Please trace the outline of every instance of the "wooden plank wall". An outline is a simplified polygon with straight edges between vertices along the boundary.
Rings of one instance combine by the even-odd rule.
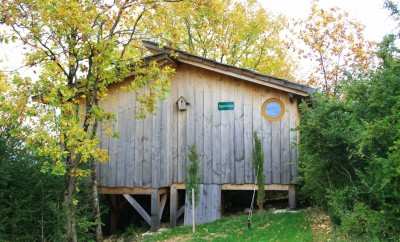
[[[265,156],[264,169],[267,184],[286,184],[293,183],[297,174],[297,132],[293,130],[297,125],[299,117],[296,100],[290,101],[287,93],[218,74],[180,63],[171,85],[171,92],[168,98],[159,104],[157,112],[143,120],[134,120],[137,108],[136,95],[121,88],[114,88],[102,102],[103,108],[116,114],[115,122],[102,124],[99,133],[102,147],[109,151],[110,161],[99,166],[100,182],[102,186],[134,186],[157,187],[168,186],[173,183],[184,183],[187,164],[187,153],[190,145],[195,144],[200,155],[201,178],[202,184],[239,184],[254,183],[254,173],[251,160],[252,154],[253,132],[257,132],[262,140]],[[267,122],[261,115],[261,104],[270,97],[280,98],[285,103],[286,111],[281,121]],[[175,102],[182,95],[190,104],[187,111],[178,111]],[[222,101],[233,101],[235,105],[234,110],[218,111],[217,103]],[[119,138],[108,137],[106,130],[112,126],[119,134]]]
[[[200,224],[207,223],[214,221],[221,218],[221,185],[215,185],[211,184],[209,185],[205,185],[201,184],[199,187],[199,195],[198,200],[196,205],[195,203],[195,218],[196,224]],[[192,206],[190,202],[192,198],[186,195],[185,200],[184,225],[192,225]]]

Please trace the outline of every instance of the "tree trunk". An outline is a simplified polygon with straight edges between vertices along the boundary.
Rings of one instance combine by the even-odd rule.
[[[71,170],[68,170],[67,174],[66,190],[64,196],[64,204],[66,215],[66,241],[69,242],[77,242],[76,220],[75,215],[75,207],[73,203],[73,197],[75,189],[76,184],[74,183],[76,182],[75,178],[72,173],[71,175]]]
[[[103,241],[102,227],[100,210],[98,193],[97,182],[97,178],[96,163],[93,159],[91,162],[91,188],[92,202],[94,217],[95,222],[96,226],[96,241],[99,242]]]

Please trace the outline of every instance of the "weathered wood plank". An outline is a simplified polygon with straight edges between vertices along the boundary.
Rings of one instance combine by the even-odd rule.
[[[290,116],[290,110],[289,105],[286,105],[286,111],[281,121],[281,152],[281,183],[286,184],[288,184],[290,180],[290,138],[289,134],[290,130],[289,122]]]
[[[222,149],[221,142],[221,114],[218,109],[218,103],[221,97],[221,82],[220,78],[219,78],[212,81],[212,93],[213,91],[212,99],[213,97],[212,107],[211,107],[213,111],[212,118],[212,175],[212,183],[216,184],[220,184],[222,180],[221,179],[222,172],[221,167],[221,147]]]
[[[171,227],[175,227],[177,222],[178,214],[177,216],[178,200],[178,193],[176,188],[173,184],[170,188],[170,223]]]
[[[188,140],[186,139],[188,138],[187,133],[187,123],[188,110],[184,111],[178,111],[178,143],[177,147],[178,151],[178,182],[184,182],[185,176],[186,167],[187,147]],[[185,74],[183,79],[179,80],[178,87],[178,97],[182,96],[186,99],[188,95],[188,90],[187,81],[185,80],[186,76]]]
[[[272,125],[271,121],[266,120],[262,118],[262,128],[263,132],[262,139],[264,154],[264,167],[265,183],[267,184],[271,184],[272,182]]]
[[[111,150],[111,156],[112,158],[110,163],[111,173],[110,181],[112,186],[117,186],[118,184],[117,180],[118,178],[118,162],[120,153],[119,152],[118,138],[116,137],[111,137],[110,143],[111,142],[110,148]],[[116,110],[112,110],[117,113],[116,114],[116,119],[113,123],[113,127],[112,132],[117,134],[118,136],[118,124],[119,114]]]
[[[262,141],[263,135],[263,131],[262,127],[263,119],[261,116],[261,108],[263,101],[262,89],[260,91],[257,87],[253,87],[253,108],[252,112],[253,128],[253,134],[252,138],[253,144],[252,150],[254,146],[254,133],[257,133],[259,139]],[[253,170],[253,178],[252,182],[253,184],[256,180],[255,174],[256,174],[255,170],[260,168],[252,166]]]
[[[142,138],[143,146],[143,165],[142,163],[143,169],[142,178],[144,187],[145,186],[151,186],[152,184],[152,161],[151,157],[152,153],[152,133],[153,115],[150,115],[145,118],[143,128],[143,140]]]
[[[203,110],[204,104],[204,98],[203,100],[204,95],[203,82],[201,76],[195,75],[193,76],[194,96],[193,114],[194,118],[194,140],[195,138],[194,144],[196,145],[196,149],[199,155],[199,171],[200,183],[204,183],[205,172],[204,165],[205,167],[204,157],[205,159],[204,152],[204,114]]]
[[[281,181],[281,163],[280,165],[281,157],[280,136],[280,121],[273,121],[272,124],[272,183],[275,184],[279,184]]]
[[[159,229],[160,227],[160,206],[159,195],[158,190],[153,190],[151,194],[151,231],[155,231]]]
[[[252,184],[225,184],[221,185],[221,190],[253,190],[255,189],[253,188],[258,186],[254,183]],[[265,190],[276,191],[288,191],[290,185],[286,184],[268,184],[266,185],[265,186]],[[176,189],[180,190],[185,189],[185,184],[174,184],[175,189]]]
[[[254,183],[253,178],[252,154],[253,146],[253,95],[252,90],[247,84],[246,86],[246,94],[244,97],[244,106],[243,104],[244,112],[244,141],[245,163],[245,183]]]
[[[298,117],[297,102],[293,102],[291,107],[290,118],[290,183],[296,183],[297,174],[298,160],[298,131],[297,129]]]
[[[203,100],[203,109],[202,111],[204,116],[203,121],[203,125],[204,131],[203,133],[204,137],[203,146],[204,144],[203,153],[203,184],[211,184],[213,181],[212,177],[213,173],[213,139],[212,133],[213,125],[213,116],[215,105],[213,97],[212,81],[207,80],[204,85]]]
[[[231,117],[234,110],[222,110],[224,111],[219,111],[221,116],[221,143],[220,147],[221,153],[221,168],[222,174],[221,179],[221,183],[229,183],[231,178],[231,166],[233,163],[233,159],[231,159],[232,151],[231,141],[233,141],[232,135],[231,124]],[[229,85],[224,78],[221,81],[221,97],[220,101],[227,102],[231,101],[229,93]]]
[[[211,222],[216,220],[221,217],[221,185],[205,185],[201,184],[199,187],[199,199],[198,204],[195,208],[195,220],[196,224],[201,224]],[[188,199],[192,199],[187,197],[186,196],[185,203],[184,225],[192,225],[192,208],[191,204]]]
[[[235,105],[234,110],[230,110],[227,112],[228,124],[227,128],[228,132],[228,136],[226,142],[228,153],[227,160],[229,169],[227,172],[226,176],[227,178],[225,182],[230,183],[235,181],[235,155],[234,151],[235,145],[235,140],[234,131],[235,133],[234,125],[234,121],[235,109],[237,108]],[[225,80],[227,88],[226,88],[228,92],[227,99],[233,101],[235,98],[235,86],[231,84],[231,80],[226,78]]]
[[[234,122],[234,161],[235,177],[234,181],[239,184],[243,184],[245,180],[244,178],[245,167],[244,165],[245,161],[244,142],[244,107],[243,98],[242,85],[238,85],[235,89],[235,96],[234,103],[235,101]]]
[[[127,117],[128,128],[128,147],[126,152],[128,153],[127,158],[126,177],[127,181],[126,185],[130,186],[134,186],[136,184],[135,177],[134,175],[137,167],[135,165],[135,136],[136,126],[135,111],[136,103],[135,105],[136,100],[135,96],[131,91],[131,97],[129,101],[129,106],[130,106]]]
[[[191,69],[187,69],[186,71],[185,69],[186,80],[185,99],[190,103],[189,107],[185,113],[186,113],[186,118],[187,122],[186,127],[186,143],[184,144],[186,147],[186,152],[184,153],[185,159],[185,163],[183,168],[184,174],[184,178],[186,181],[186,172],[188,165],[190,161],[188,159],[189,147],[194,144],[195,144],[195,111],[196,107],[195,100],[195,87],[193,79],[193,74],[189,70]],[[199,148],[198,146],[197,149]]]
[[[170,123],[170,119],[169,106],[170,102],[168,99],[161,102],[161,115],[160,134],[161,138],[160,145],[161,145],[160,150],[160,179],[159,186],[167,186],[172,183],[170,174],[171,172],[172,166],[170,154],[170,145],[168,141],[172,129],[169,128]]]
[[[170,131],[169,139],[170,153],[171,175],[170,173],[172,183],[175,183],[179,181],[178,176],[179,165],[178,158],[179,128],[179,120],[178,116],[180,115],[177,107],[176,102],[178,98],[178,80],[179,72],[177,74],[175,79],[171,81],[171,93],[169,99],[170,100],[169,107],[171,119],[171,122],[169,127]]]
[[[141,216],[145,221],[147,223],[151,226],[152,224],[152,220],[151,218],[145,210],[131,195],[127,194],[123,194],[123,196]]]
[[[114,187],[100,186],[98,189],[99,193],[104,194],[124,194],[141,195],[145,195],[152,194],[150,193],[154,190],[152,188],[139,186],[133,187]],[[166,193],[166,188],[163,188],[159,190]]]
[[[140,119],[136,120],[135,135],[136,133],[135,140],[135,175],[134,173],[135,179],[135,184],[139,186],[143,185],[143,172],[144,146],[143,140],[144,128],[143,130],[144,124],[144,120]]]
[[[160,185],[161,179],[161,145],[161,126],[162,110],[160,109],[161,105],[159,102],[157,110],[152,119],[152,138],[151,142],[152,144],[151,149],[152,149],[151,153],[152,175],[152,187],[157,189]]]

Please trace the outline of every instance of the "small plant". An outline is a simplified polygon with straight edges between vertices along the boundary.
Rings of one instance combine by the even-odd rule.
[[[263,205],[265,198],[265,194],[264,183],[265,179],[264,172],[264,154],[262,145],[260,139],[255,131],[253,135],[254,140],[253,155],[253,166],[255,171],[256,179],[256,183],[258,188],[257,197],[257,206],[259,210],[263,210]]]
[[[190,162],[187,167],[187,168],[186,189],[188,198],[189,197],[190,199],[192,195],[192,189],[194,190],[195,196],[195,201],[197,202],[199,198],[199,191],[198,193],[199,187],[200,178],[199,175],[199,157],[195,145],[191,145],[189,151],[188,158]],[[191,204],[191,198],[190,200],[189,198],[190,202]]]

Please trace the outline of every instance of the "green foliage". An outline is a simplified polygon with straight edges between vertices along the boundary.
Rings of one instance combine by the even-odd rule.
[[[327,209],[336,223],[341,225],[342,229],[353,236],[394,240],[399,239],[400,229],[400,209],[398,205],[400,201],[400,68],[399,61],[395,58],[397,54],[389,37],[381,45],[380,55],[383,59],[382,66],[367,76],[355,79],[342,86],[340,98],[335,98],[316,94],[309,105],[301,104],[302,118],[300,126],[300,152],[302,192],[307,195],[311,202]]]
[[[202,0],[198,1],[190,0],[184,0],[174,4],[167,5],[163,8],[152,18],[147,18],[143,25],[143,31],[147,32],[162,42],[169,44],[173,43],[178,48],[203,57],[225,63],[255,70],[272,75],[284,78],[293,78],[295,64],[289,50],[290,43],[285,33],[288,27],[287,20],[282,16],[276,16],[265,10],[259,2],[252,0]]]
[[[192,189],[194,190],[195,196],[195,201],[197,202],[199,198],[199,185],[200,181],[199,170],[199,157],[195,145],[191,145],[189,151],[188,158],[190,162],[187,167],[187,168],[186,191],[189,198],[190,203],[192,202],[191,198],[192,194]]]
[[[233,242],[242,241],[250,241],[254,242],[267,241],[278,241],[297,242],[314,241],[310,225],[307,222],[305,212],[293,213],[286,213],[274,214],[267,212],[261,212],[253,215],[252,224],[252,228],[248,230],[247,223],[247,215],[225,217],[212,223],[198,225],[196,229],[196,233],[192,235],[191,226],[182,226],[144,237],[143,241],[217,241]]]
[[[253,154],[253,165],[256,177],[256,183],[258,188],[257,195],[257,203],[258,209],[262,210],[265,199],[265,190],[264,185],[265,181],[264,168],[264,154],[262,145],[261,141],[256,132],[254,132],[253,137],[254,141]]]
[[[40,173],[41,160],[36,157],[26,150],[19,140],[9,138],[5,139],[4,136],[0,138],[0,205],[0,241],[58,241],[62,239],[63,233],[63,228],[62,224],[63,220],[62,202],[63,188],[63,179],[49,174]]]

